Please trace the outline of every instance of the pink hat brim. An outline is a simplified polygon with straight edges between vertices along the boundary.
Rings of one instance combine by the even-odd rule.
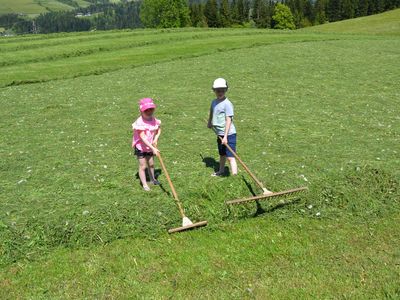
[[[141,105],[140,106],[140,111],[143,112],[146,110],[153,108],[156,108],[156,105],[153,103],[145,103]]]

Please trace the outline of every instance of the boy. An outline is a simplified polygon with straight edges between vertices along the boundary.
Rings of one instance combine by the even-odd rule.
[[[234,109],[232,104],[225,95],[228,89],[228,85],[225,79],[219,78],[214,81],[212,88],[216,95],[216,99],[212,101],[210,111],[208,123],[208,128],[213,128],[218,137],[217,136],[218,149],[220,157],[219,166],[219,170],[211,175],[214,176],[220,176],[224,175],[226,159],[227,157],[229,161],[232,175],[237,175],[237,164],[233,153],[226,148],[227,143],[236,153],[236,130],[233,123]],[[222,140],[221,142],[220,136]]]

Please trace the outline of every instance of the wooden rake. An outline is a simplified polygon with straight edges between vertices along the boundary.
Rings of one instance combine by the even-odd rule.
[[[247,198],[237,199],[233,200],[229,200],[225,202],[228,205],[235,205],[242,204],[254,201],[264,200],[272,198],[292,196],[303,192],[308,191],[308,187],[300,187],[278,192],[273,192],[267,189],[264,185],[250,170],[247,166],[232,148],[227,144],[225,145],[228,149],[234,156],[240,164],[249,175],[254,181],[262,190],[263,194]],[[217,134],[217,135],[222,142],[222,138]],[[215,133],[215,129],[214,130]]]
[[[182,204],[179,199],[176,191],[170,177],[162,158],[160,153],[156,153],[166,177],[179,211],[182,218],[182,225],[181,227],[173,228],[168,230],[168,233],[174,233],[199,227],[206,226],[208,222],[207,221],[203,221],[195,223],[194,223],[185,215],[184,210],[182,206]]]

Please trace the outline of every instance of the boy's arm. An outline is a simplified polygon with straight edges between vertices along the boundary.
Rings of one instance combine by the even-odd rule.
[[[211,124],[213,111],[212,106],[210,108],[208,122],[207,126],[208,128],[212,128],[212,122]]]
[[[155,154],[156,154],[160,151],[148,141],[146,136],[144,132],[145,131],[141,131],[139,137],[140,135],[140,137],[144,144],[150,148],[153,152]]]
[[[153,144],[156,148],[157,146],[159,137],[161,133],[161,127],[159,127],[153,141]]]

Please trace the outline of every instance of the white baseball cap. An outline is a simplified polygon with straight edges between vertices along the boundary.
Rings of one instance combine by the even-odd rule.
[[[227,90],[228,86],[227,81],[223,78],[217,78],[213,83],[213,89],[224,88],[226,88]]]

